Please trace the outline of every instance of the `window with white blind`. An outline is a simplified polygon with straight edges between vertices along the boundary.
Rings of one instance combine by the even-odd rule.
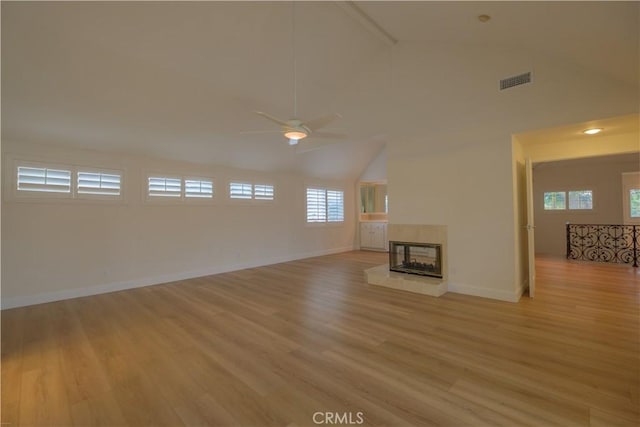
[[[266,184],[255,184],[253,187],[253,195],[255,200],[274,200],[274,186]]]
[[[307,188],[307,222],[310,223],[326,222],[327,215],[326,204],[326,189],[311,188]]]
[[[155,197],[174,197],[179,198],[182,194],[182,182],[181,178],[154,176],[150,176],[148,179],[148,196]]]
[[[252,199],[253,191],[253,187],[251,183],[241,182],[230,182],[229,187],[229,197],[233,199]]]
[[[340,222],[344,221],[344,192],[335,190],[327,190],[327,222]]]
[[[212,180],[200,179],[185,179],[184,183],[185,185],[185,197],[190,198],[213,198],[214,191],[213,182]]]
[[[24,191],[50,193],[66,193],[71,194],[72,189],[71,170],[40,167],[17,166],[17,191]]]
[[[107,173],[91,171],[77,171],[77,193],[81,194],[107,196],[120,196],[121,192],[121,174],[117,173]]]
[[[306,202],[307,210],[307,223],[344,222],[344,192],[339,190],[332,190],[320,188],[307,188]]]

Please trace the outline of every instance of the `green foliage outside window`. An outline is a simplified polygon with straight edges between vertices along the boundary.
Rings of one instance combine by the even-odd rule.
[[[569,191],[569,209],[584,209],[588,210],[593,208],[593,194],[591,190],[582,190],[578,191]]]
[[[566,192],[544,192],[544,210],[562,210],[566,209]]]
[[[634,189],[630,190],[630,216],[633,218],[640,218],[640,189]]]

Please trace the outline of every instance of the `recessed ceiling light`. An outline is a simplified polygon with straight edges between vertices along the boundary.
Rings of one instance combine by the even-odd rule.
[[[492,18],[488,15],[484,14],[480,15],[479,14],[478,19],[479,21],[484,23],[485,22],[489,21]]]
[[[604,129],[601,128],[591,128],[583,131],[584,134],[593,135],[599,133]]]

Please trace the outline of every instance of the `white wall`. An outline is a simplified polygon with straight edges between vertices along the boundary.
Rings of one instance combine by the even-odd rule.
[[[565,227],[566,223],[600,224],[623,224],[622,199],[622,173],[640,170],[637,155],[618,156],[614,156],[543,163],[535,165],[533,177],[534,181],[535,241],[536,253],[562,256],[566,255],[566,234]],[[572,190],[593,190],[594,208],[589,211],[577,211],[573,210],[559,211],[544,211],[543,206],[543,193],[550,191],[569,191]]]
[[[637,88],[627,86],[558,58],[545,57],[531,52],[475,46],[460,46],[432,43],[401,43],[394,49],[394,103],[397,114],[394,141],[388,145],[388,174],[391,224],[427,224],[448,226],[449,290],[517,302],[523,289],[522,240],[516,237],[517,223],[522,213],[518,209],[513,150],[512,135],[524,131],[584,121],[588,119],[629,114],[638,110]],[[533,71],[533,83],[503,91],[498,90],[499,79],[526,71]]]
[[[354,212],[354,181],[336,182],[283,173],[266,173],[132,156],[3,141],[4,177],[2,208],[2,307],[11,307],[167,281],[353,249],[355,218],[346,214],[344,225],[310,226],[306,225],[305,186],[309,184],[340,188],[345,190],[345,212]],[[125,196],[123,202],[103,203],[76,200],[22,201],[14,199],[6,184],[12,181],[13,168],[5,164],[13,158],[124,170]],[[156,204],[143,202],[145,171],[213,176],[218,195],[211,205],[195,205],[186,203]],[[244,179],[262,182],[273,182],[276,186],[276,201],[272,203],[233,203],[224,196],[228,179]]]
[[[383,181],[387,179],[387,155],[386,146],[383,147],[373,160],[369,164],[365,170],[360,177],[358,181]]]

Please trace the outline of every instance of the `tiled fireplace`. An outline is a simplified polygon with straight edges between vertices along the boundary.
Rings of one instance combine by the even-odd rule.
[[[388,237],[390,242],[389,253],[389,264],[383,265],[366,270],[367,280],[369,284],[382,286],[439,297],[447,291],[447,260],[446,256],[447,238],[447,226],[441,225],[388,224]]]

